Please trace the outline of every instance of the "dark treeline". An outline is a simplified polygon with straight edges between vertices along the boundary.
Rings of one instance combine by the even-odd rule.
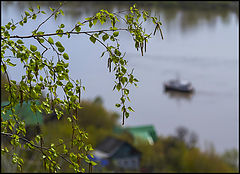
[[[231,18],[232,14],[236,15],[239,19],[239,1],[106,1],[66,1],[63,7],[66,19],[72,21],[79,21],[84,20],[84,16],[92,16],[96,14],[100,9],[105,9],[109,11],[114,12],[125,10],[135,3],[139,9],[143,9],[151,12],[154,17],[154,15],[158,16],[160,15],[163,23],[163,27],[168,29],[170,31],[174,27],[181,28],[182,31],[187,31],[196,28],[204,23],[206,23],[209,27],[213,27],[217,23],[217,19],[220,18],[224,23],[228,23]],[[8,11],[9,7],[14,7],[16,10],[23,11],[38,4],[44,9],[46,9],[50,11],[49,7],[57,8],[59,2],[55,1],[5,1],[1,3],[4,10]],[[179,19],[180,23],[176,26],[169,25],[180,15]]]

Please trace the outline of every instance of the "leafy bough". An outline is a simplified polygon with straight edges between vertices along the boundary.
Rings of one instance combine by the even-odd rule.
[[[61,42],[52,37],[56,36],[61,37],[66,36],[69,38],[73,35],[87,35],[93,44],[100,43],[105,50],[102,53],[101,57],[108,53],[107,65],[108,71],[115,73],[115,83],[113,89],[121,93],[120,102],[115,105],[120,108],[122,113],[122,123],[124,126],[124,119],[129,117],[129,112],[135,111],[125,103],[130,102],[128,85],[133,84],[137,86],[138,79],[133,74],[133,69],[129,72],[127,68],[127,61],[124,54],[120,51],[119,36],[119,32],[128,32],[131,36],[135,44],[135,48],[140,51],[142,56],[146,50],[147,45],[152,33],[147,34],[143,28],[142,24],[148,20],[155,23],[154,36],[159,29],[162,39],[161,22],[155,17],[151,17],[147,11],[139,11],[134,4],[130,9],[114,13],[111,13],[106,10],[101,10],[93,16],[88,18],[81,22],[77,22],[71,30],[65,31],[65,24],[60,24],[55,33],[48,33],[40,31],[41,27],[52,18],[56,20],[59,15],[65,15],[61,9],[63,3],[56,9],[50,8],[51,14],[33,30],[30,35],[18,35],[10,34],[18,27],[23,26],[30,20],[35,20],[39,14],[46,15],[46,12],[42,10],[37,5],[37,10],[30,8],[18,23],[13,21],[1,27],[1,72],[6,75],[8,83],[4,86],[9,95],[8,100],[10,104],[1,107],[1,113],[4,114],[9,110],[11,112],[10,119],[1,121],[1,136],[11,137],[11,145],[22,147],[20,140],[24,143],[24,148],[37,150],[41,153],[45,168],[51,172],[56,172],[62,169],[57,159],[61,158],[66,161],[75,172],[84,172],[85,169],[80,162],[82,158],[91,166],[96,164],[87,157],[93,149],[91,145],[86,143],[88,138],[88,134],[80,129],[77,123],[78,117],[78,110],[80,109],[81,93],[85,89],[80,80],[75,80],[69,77],[69,71],[67,62],[70,58]],[[18,103],[23,104],[23,102],[30,102],[32,111],[50,114],[55,111],[58,120],[66,114],[69,121],[72,126],[72,135],[70,143],[66,143],[60,138],[58,146],[52,143],[49,148],[44,146],[44,137],[41,135],[37,135],[34,140],[29,140],[24,137],[26,134],[25,121],[20,119],[16,113],[14,108]],[[23,75],[18,85],[16,81],[9,78],[8,69],[9,66],[16,67],[12,59],[17,59],[21,61],[25,70],[25,74]],[[12,153],[13,161],[18,167],[22,171],[23,160],[16,153]],[[107,27],[109,21],[111,24],[108,29],[93,30],[92,28],[98,22]],[[34,39],[39,45],[30,44],[28,48],[23,41],[26,39]],[[64,94],[64,99],[60,99],[57,94],[57,88],[61,88]],[[56,59],[50,59],[46,55],[50,50],[55,55]],[[117,28],[116,24],[120,22],[124,22],[124,28]],[[10,153],[7,147],[2,147],[2,153]],[[42,97],[42,90],[47,90],[46,97]],[[83,27],[88,27],[88,30],[81,31]],[[41,99],[40,105],[36,101]]]

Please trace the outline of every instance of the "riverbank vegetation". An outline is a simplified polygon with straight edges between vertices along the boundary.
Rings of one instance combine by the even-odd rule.
[[[142,154],[140,170],[136,172],[238,172],[238,151],[235,149],[228,149],[222,154],[218,154],[215,150],[213,144],[203,151],[197,146],[198,140],[197,135],[186,128],[182,127],[177,128],[174,135],[166,136],[162,136],[158,135],[157,141],[152,145],[144,141],[136,145],[131,136],[124,134],[119,135],[114,133],[113,128],[120,125],[119,122],[120,116],[118,113],[106,110],[103,105],[103,101],[99,96],[93,101],[85,100],[80,104],[84,108],[78,114],[79,120],[78,124],[88,133],[88,143],[92,144],[94,149],[102,140],[108,136],[114,136],[126,141],[139,150]],[[61,120],[53,119],[48,119],[49,115],[45,115],[45,122],[41,127],[41,133],[45,138],[45,144],[53,143],[58,144],[58,140],[61,136],[64,142],[71,142],[71,138],[72,134],[71,127],[68,123],[67,116],[64,116]],[[23,172],[47,172],[42,163],[39,159],[41,156],[37,151],[29,151],[17,149],[19,155],[23,156],[25,163],[23,170]],[[8,156],[2,155],[1,170],[3,172],[17,172],[17,166],[15,165],[9,164],[10,157]],[[67,172],[71,172],[68,167],[67,163],[63,160],[58,162],[62,165],[62,171]],[[105,168],[101,171],[110,172],[109,168]],[[93,168],[93,172],[100,171]]]

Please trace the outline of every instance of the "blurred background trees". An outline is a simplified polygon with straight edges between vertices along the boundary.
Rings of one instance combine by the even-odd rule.
[[[202,151],[197,146],[197,136],[194,132],[190,132],[187,128],[181,126],[177,128],[174,135],[168,136],[158,136],[158,140],[152,145],[146,142],[135,144],[130,134],[126,133],[118,135],[113,133],[113,129],[115,126],[119,126],[117,122],[120,116],[117,113],[106,110],[103,105],[104,100],[100,97],[96,97],[94,101],[82,101],[80,106],[85,107],[78,112],[79,121],[79,125],[88,132],[89,137],[88,141],[92,144],[94,148],[105,138],[110,135],[120,138],[128,142],[137,148],[142,153],[141,164],[141,172],[238,172],[238,151],[234,149],[227,150],[224,154],[217,154],[214,149],[214,146],[209,147],[206,151]],[[45,122],[41,127],[42,134],[46,137],[45,139],[46,143],[51,140],[51,142],[58,144],[58,138],[62,138],[66,142],[70,140],[72,134],[71,125],[67,124],[67,115],[60,120],[53,120]],[[35,152],[21,151],[19,148],[19,153],[23,155],[26,166],[23,170],[25,172],[45,172],[40,161],[34,159],[40,158],[39,153]],[[1,171],[4,172],[7,168],[14,172],[16,171],[16,166],[11,166],[6,162],[8,157],[2,155]],[[69,172],[67,165],[62,160],[63,171]],[[108,171],[106,168],[104,171]]]

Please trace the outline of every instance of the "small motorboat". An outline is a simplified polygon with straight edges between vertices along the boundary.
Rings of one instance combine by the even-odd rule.
[[[173,91],[186,92],[190,93],[194,91],[194,90],[191,83],[187,81],[183,80],[176,79],[174,80],[170,80],[164,83],[164,87],[166,91],[172,90]]]

